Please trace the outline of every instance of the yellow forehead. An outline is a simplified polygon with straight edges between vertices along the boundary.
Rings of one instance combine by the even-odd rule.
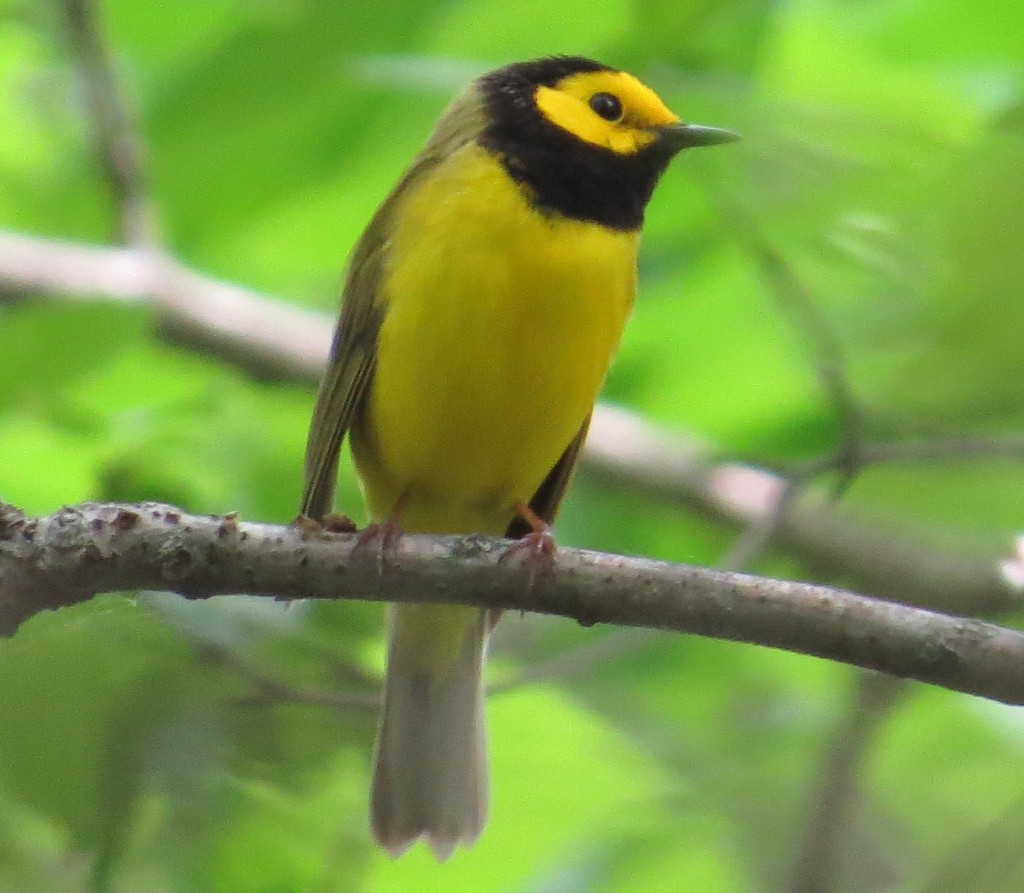
[[[628,73],[616,71],[596,71],[570,75],[550,87],[540,86],[535,93],[535,101],[539,111],[553,123],[580,139],[623,155],[634,154],[655,139],[654,129],[678,122],[679,118],[669,110],[655,92]],[[616,97],[622,105],[623,116],[620,122],[608,122],[590,108],[589,101],[597,93],[607,93]]]

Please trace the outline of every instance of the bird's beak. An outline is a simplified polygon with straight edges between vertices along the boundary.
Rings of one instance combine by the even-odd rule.
[[[674,153],[687,148],[715,145],[737,141],[740,137],[735,132],[725,129],[695,124],[680,123],[663,126],[657,130],[658,141],[664,148]]]

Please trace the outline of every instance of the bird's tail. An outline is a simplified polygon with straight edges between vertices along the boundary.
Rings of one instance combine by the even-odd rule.
[[[487,629],[486,612],[475,608],[403,605],[392,608],[384,705],[377,743],[371,798],[371,825],[375,840],[393,856],[398,856],[422,835],[440,861],[447,859],[457,845],[471,846],[481,832],[487,810],[487,766],[484,731],[482,670]]]

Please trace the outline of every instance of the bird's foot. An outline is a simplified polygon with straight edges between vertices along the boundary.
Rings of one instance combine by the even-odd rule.
[[[374,561],[379,574],[383,574],[385,566],[396,558],[403,533],[397,514],[393,514],[384,521],[372,523],[366,526],[357,536],[354,548],[353,556]]]
[[[556,546],[551,527],[525,504],[516,504],[516,511],[531,528],[530,532],[508,546],[499,559],[499,563],[514,560],[521,562],[528,570],[528,586],[532,588],[539,576],[549,574],[553,571]]]

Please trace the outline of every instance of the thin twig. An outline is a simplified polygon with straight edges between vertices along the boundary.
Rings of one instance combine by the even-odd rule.
[[[907,462],[919,463],[930,462],[974,461],[980,459],[1007,460],[1017,462],[1024,461],[1024,436],[1016,434],[995,433],[983,435],[955,435],[886,443],[863,443],[858,449],[858,462],[861,469],[879,465]],[[835,470],[835,456],[829,455],[788,466],[788,473],[808,478]]]
[[[851,454],[833,451],[818,458],[773,468],[783,477],[783,486],[770,512],[747,525],[718,566],[729,570],[742,570],[751,566],[770,545],[785,523],[786,515],[813,479],[829,472],[839,472],[841,476],[841,489],[851,482]],[[855,468],[858,474],[874,466],[904,462],[941,462],[991,459],[1024,462],[1024,436],[1001,434],[967,436],[961,435],[936,437],[931,439],[888,443],[857,443]]]
[[[94,0],[62,0],[69,40],[80,74],[97,156],[117,209],[119,236],[124,243],[136,247],[155,247],[154,214],[149,202],[144,171],[142,141],[138,138],[134,114],[117,76],[114,63],[102,30],[98,9]]]
[[[812,364],[825,395],[834,410],[839,432],[839,442],[834,454],[833,466],[842,473],[836,494],[840,496],[860,471],[859,455],[864,438],[864,423],[863,412],[855,396],[848,374],[844,349],[808,290],[790,263],[761,233],[750,219],[736,208],[731,215],[737,232],[761,268],[778,306],[808,347]]]

